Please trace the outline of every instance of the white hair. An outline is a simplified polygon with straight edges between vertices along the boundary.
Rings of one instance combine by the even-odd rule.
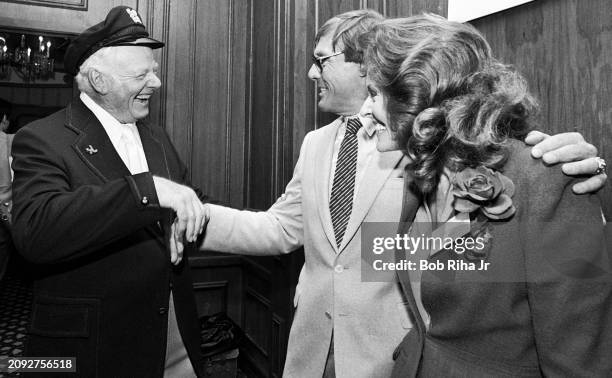
[[[83,62],[79,68],[79,71],[75,78],[79,90],[91,96],[94,92],[88,78],[89,72],[93,69],[105,73],[107,73],[113,69],[112,65],[113,63],[111,58],[114,57],[114,52],[117,50],[112,47],[104,47],[96,51]]]

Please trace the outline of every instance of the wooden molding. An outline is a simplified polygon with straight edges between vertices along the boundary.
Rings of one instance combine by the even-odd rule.
[[[31,5],[36,6],[53,7],[60,8],[77,10],[82,11],[88,11],[88,0],[0,0],[4,2],[17,3]]]

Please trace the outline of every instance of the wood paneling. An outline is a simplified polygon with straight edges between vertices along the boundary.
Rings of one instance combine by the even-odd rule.
[[[386,0],[386,11],[385,15],[389,17],[405,17],[426,12],[438,14],[443,16],[447,16],[448,6],[448,0]]]
[[[276,10],[279,1],[259,1],[253,9],[252,53],[252,70],[254,74],[252,78],[252,94],[251,129],[249,135],[249,159],[247,193],[247,206],[261,209],[265,209],[274,201],[274,169],[277,150],[275,146],[276,129],[277,125],[276,112],[279,105],[274,101],[277,94],[278,76],[281,72],[275,71],[279,62],[275,42],[277,37],[276,30],[278,21]]]
[[[169,32],[161,37],[166,39],[166,47],[159,50],[160,62],[164,66],[161,71],[165,74],[160,98],[164,106],[160,125],[164,127],[177,147],[183,162],[187,165],[188,169],[192,169],[192,144],[194,124],[194,54],[194,44],[197,34],[193,33],[195,26],[196,15],[194,14],[195,0],[186,0],[178,2],[172,2],[172,7],[169,0],[162,2],[164,11],[164,18],[156,20],[161,28]]]
[[[81,10],[86,11],[88,7],[88,0],[2,0],[8,2],[19,3],[31,5],[38,5],[50,7],[57,7],[61,8]]]
[[[138,0],[115,0],[99,1],[93,0],[89,2],[87,11],[59,8],[51,8],[46,6],[34,5],[28,5],[16,3],[0,2],[0,25],[10,27],[31,29],[72,33],[80,33],[85,29],[103,20],[111,8],[120,5],[125,5],[133,7],[140,11],[147,4],[139,4]],[[141,1],[140,3],[146,3],[146,1]]]
[[[192,278],[194,282],[194,289],[196,297],[196,302],[199,315],[208,315],[222,311],[227,313],[237,324],[242,324],[243,320],[243,302],[242,300],[243,292],[242,264],[240,256],[229,256],[225,255],[208,253],[207,255],[193,256],[189,260],[192,271]]]
[[[212,314],[220,312],[228,313],[228,293],[229,281],[225,280],[220,281],[196,282],[193,284],[196,301],[198,314]]]
[[[576,130],[582,133],[586,139],[597,146],[603,156],[612,158],[610,147],[612,140],[612,51],[612,3],[607,0],[540,0],[473,21],[472,24],[484,33],[497,56],[504,62],[515,65],[527,78],[531,89],[539,98],[541,105],[540,129],[553,133]]]
[[[34,87],[21,86],[17,87],[11,86],[0,86],[0,98],[8,101],[13,104],[33,104],[46,107],[64,106],[69,102],[73,95],[73,91],[72,88],[60,87],[32,86]]]
[[[168,0],[155,0],[152,5],[149,20],[151,35],[166,42],[166,48],[155,51],[161,66],[160,73],[162,85],[158,102],[153,102],[151,116],[168,131],[183,160],[190,170],[193,184],[211,197],[237,207],[244,207],[245,149],[245,136],[247,132],[249,102],[247,98],[249,81],[248,46],[250,35],[247,31],[250,8],[250,2],[246,0],[234,0],[225,2],[188,0],[176,2]]]

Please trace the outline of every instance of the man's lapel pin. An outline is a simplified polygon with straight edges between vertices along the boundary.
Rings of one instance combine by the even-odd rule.
[[[86,148],[86,152],[90,154],[91,155],[92,155],[98,152],[97,148],[96,150],[92,145],[90,145]]]

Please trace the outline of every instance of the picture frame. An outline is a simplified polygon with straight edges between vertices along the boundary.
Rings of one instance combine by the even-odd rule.
[[[84,11],[88,11],[88,0],[0,0],[0,2],[4,2],[24,4],[30,5],[50,7],[70,9]]]

